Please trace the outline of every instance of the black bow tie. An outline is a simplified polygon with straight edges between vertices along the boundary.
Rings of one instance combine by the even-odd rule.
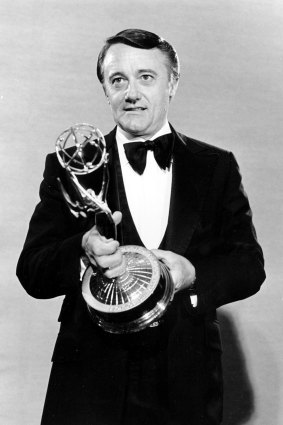
[[[171,161],[173,148],[173,138],[172,133],[159,137],[152,141],[148,140],[144,142],[132,142],[124,144],[125,153],[128,160],[133,169],[139,174],[142,175],[146,166],[147,152],[148,150],[152,150],[154,154],[155,159],[159,166],[159,167],[163,169],[170,168]]]

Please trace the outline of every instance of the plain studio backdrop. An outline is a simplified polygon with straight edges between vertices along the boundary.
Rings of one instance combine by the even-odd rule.
[[[250,198],[259,240],[263,247],[266,260],[267,279],[261,291],[252,298],[220,308],[219,315],[223,331],[225,387],[225,425],[281,425],[283,416],[282,269],[282,172],[283,48],[283,2],[279,0],[53,0],[2,0],[0,7],[0,53],[1,187],[1,287],[0,384],[1,398],[0,423],[7,425],[39,425],[51,365],[50,361],[58,328],[57,320],[62,299],[34,300],[24,292],[15,275],[16,265],[38,195],[46,154],[54,149],[55,140],[62,131],[77,122],[90,122],[106,133],[114,127],[111,114],[96,76],[96,58],[106,37],[126,28],[143,28],[157,33],[170,41],[177,49],[181,62],[181,78],[178,92],[171,106],[169,119],[177,129],[190,136],[233,151],[240,164],[245,188]]]

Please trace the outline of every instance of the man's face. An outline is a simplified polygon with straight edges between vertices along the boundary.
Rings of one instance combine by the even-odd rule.
[[[169,77],[167,59],[163,52],[155,48],[148,50],[136,48],[122,44],[114,44],[109,49],[106,54],[103,65],[104,77],[104,89],[110,105],[115,122],[125,131],[133,136],[141,136],[149,138],[160,129],[167,119],[170,98],[173,97],[177,88],[177,82],[171,77]]]

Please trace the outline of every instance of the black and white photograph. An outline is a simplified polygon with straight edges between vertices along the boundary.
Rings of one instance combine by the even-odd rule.
[[[281,425],[283,414],[283,292],[282,288],[283,220],[282,116],[283,104],[283,3],[279,0],[50,0],[2,1],[0,7],[0,32],[1,224],[0,423],[10,425]]]

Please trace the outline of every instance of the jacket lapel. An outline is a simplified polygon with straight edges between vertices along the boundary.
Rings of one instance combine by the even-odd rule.
[[[165,249],[169,249],[182,255],[184,254],[190,242],[194,232],[199,222],[202,207],[210,186],[210,182],[218,157],[217,153],[211,152],[206,145],[201,144],[178,133],[172,127],[172,130],[175,136],[173,158],[173,173],[171,197],[169,216],[166,238]]]

